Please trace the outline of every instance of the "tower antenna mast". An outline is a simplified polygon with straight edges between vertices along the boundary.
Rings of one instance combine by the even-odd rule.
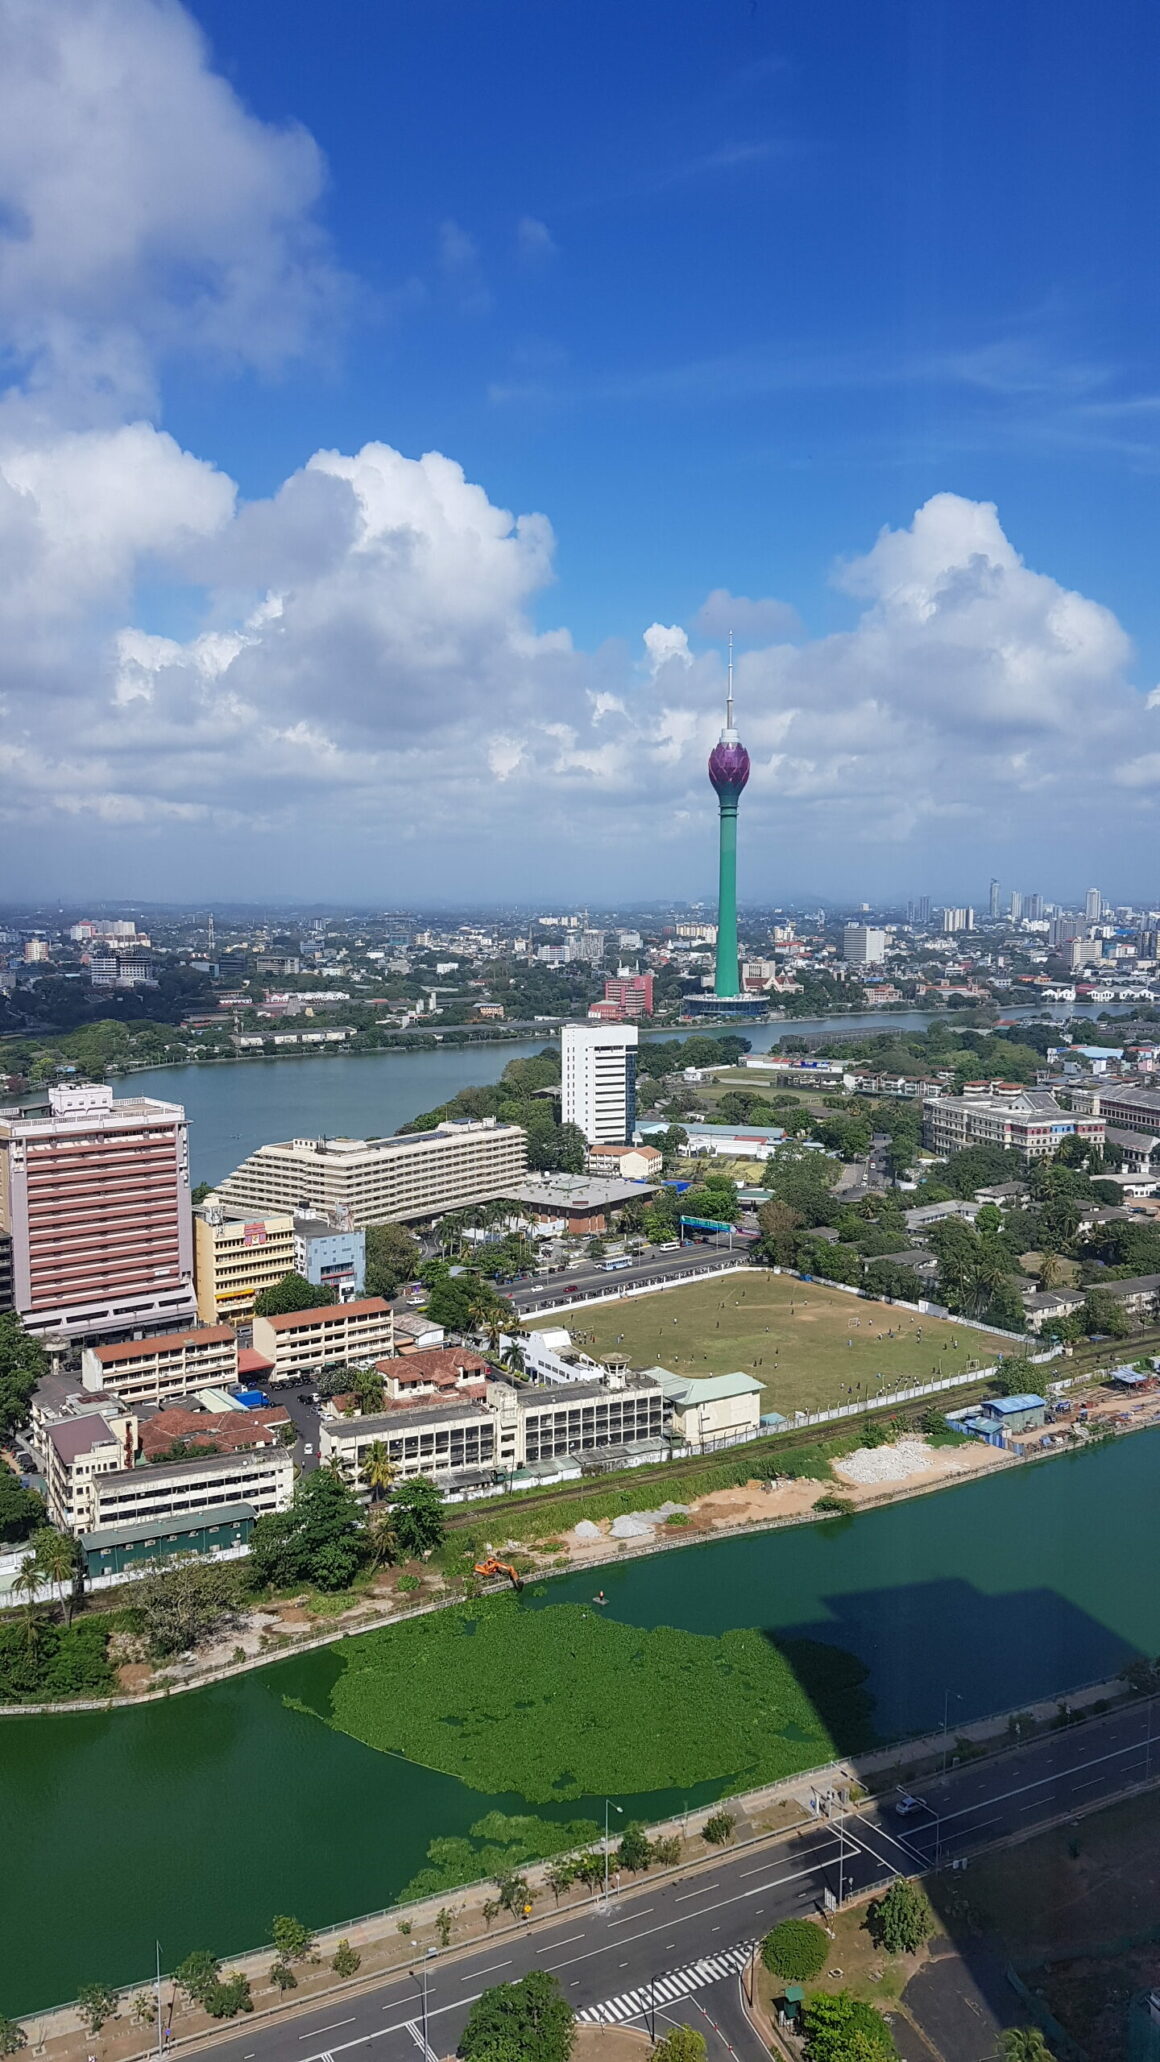
[[[733,633],[731,629],[728,634],[728,675],[727,698],[727,720],[726,727],[728,731],[733,732],[734,724],[733,665]]]

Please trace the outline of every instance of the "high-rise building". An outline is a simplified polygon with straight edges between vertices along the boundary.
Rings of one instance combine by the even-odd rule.
[[[195,1317],[187,1129],[184,1110],[177,1105],[142,1097],[118,1098],[104,1085],[51,1088],[48,1115],[0,1120],[0,1224],[12,1237],[13,1303],[31,1331],[76,1337],[126,1334],[144,1328],[152,1332],[189,1325]]]
[[[1033,922],[1040,922],[1043,917],[1043,896],[1037,892],[1028,894],[1024,901],[1024,915],[1027,920]]]
[[[1103,912],[1103,900],[1101,891],[1097,888],[1089,888],[1085,897],[1085,920],[1089,922],[1099,922]]]
[[[1001,915],[1001,894],[1000,881],[993,877],[990,881],[989,896],[989,916],[993,921]]]
[[[717,794],[719,810],[719,896],[714,993],[718,997],[736,998],[740,993],[736,882],[736,842],[738,803],[750,775],[750,758],[734,727],[732,641],[730,637],[726,723],[708,762],[709,779]]]
[[[887,934],[884,930],[858,925],[846,924],[843,933],[843,957],[848,963],[856,965],[869,965],[880,964],[886,957]]]
[[[604,985],[604,1002],[616,1005],[624,1016],[630,1018],[653,1014],[653,975],[648,973],[633,975],[621,975],[606,977]]]
[[[1015,923],[1021,921],[1023,914],[1023,896],[1021,892],[1012,890],[1010,898],[1009,912],[1011,922]]]
[[[562,1034],[562,1122],[577,1125],[589,1145],[632,1142],[636,1121],[636,1063],[638,1036],[635,1026],[616,1025],[564,1026]]]
[[[916,909],[916,921],[920,926],[929,923],[931,911],[931,899],[927,894],[918,898]]]

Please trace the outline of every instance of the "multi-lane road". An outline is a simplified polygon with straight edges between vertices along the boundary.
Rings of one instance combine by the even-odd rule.
[[[741,2011],[738,1974],[751,1944],[780,1919],[867,1891],[895,1874],[924,1871],[1086,1810],[1160,1776],[1160,1714],[1150,1700],[980,1763],[954,1768],[919,1790],[920,1808],[899,1816],[893,1797],[871,1806],[809,1817],[799,1831],[713,1859],[681,1875],[619,1888],[604,1908],[589,1906],[494,1936],[473,1950],[448,1952],[358,1993],[340,1992],[326,2003],[227,2035],[212,2046],[220,2062],[413,2062],[417,2051],[429,2062],[453,2053],[473,2001],[486,1988],[538,1968],[553,1971],[579,2017],[658,2030],[682,2019],[701,2028],[713,2056],[762,2057],[765,2053]]]

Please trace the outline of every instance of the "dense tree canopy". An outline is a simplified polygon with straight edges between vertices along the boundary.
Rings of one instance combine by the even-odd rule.
[[[0,1314],[0,1438],[28,1424],[30,1398],[39,1381],[47,1374],[49,1367],[48,1355],[40,1342],[27,1332],[17,1316],[10,1312]]]
[[[309,1283],[301,1274],[290,1272],[259,1294],[254,1301],[255,1315],[271,1316],[332,1305],[337,1302],[337,1292],[332,1286]]]
[[[575,2018],[556,1978],[547,1971],[533,1970],[517,1982],[503,1983],[483,1992],[472,2006],[457,2052],[466,2062],[568,2062],[575,2039]]]
[[[322,1466],[297,1482],[291,1507],[283,1513],[265,1515],[256,1521],[251,1539],[251,1567],[255,1582],[278,1588],[306,1581],[327,1592],[347,1588],[368,1554],[369,1547],[362,1509],[356,1496],[333,1469]]]
[[[404,1226],[391,1223],[366,1228],[366,1265],[365,1288],[367,1295],[393,1298],[406,1283],[413,1279],[421,1257],[419,1244]]]

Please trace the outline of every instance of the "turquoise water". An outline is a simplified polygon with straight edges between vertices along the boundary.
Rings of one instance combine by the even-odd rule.
[[[290,1910],[317,1925],[388,1905],[424,1862],[431,1838],[464,1833],[491,1808],[518,1813],[522,1799],[481,1795],[452,1779],[370,1750],[283,1703],[288,1696],[318,1708],[339,1661],[330,1649],[136,1711],[0,1721],[0,1939],[0,2011],[25,2011],[73,1993],[84,1980],[132,1981],[150,1968],[155,1937],[170,1967],[195,1945],[230,1952],[267,1937],[272,1912]],[[1160,1544],[1160,1432],[1143,1435],[845,1520],[683,1549],[599,1571],[611,1615],[644,1627],[666,1622],[709,1634],[742,1624],[830,1641],[856,1652],[869,1668],[878,1730],[885,1735],[939,1725],[947,1695],[952,1724],[1113,1673],[1134,1653],[1160,1653],[1160,1592],[1153,1576]],[[641,1819],[674,1808],[681,1800],[663,1789],[620,1801]],[[547,1602],[586,1599],[595,1586],[591,1573],[550,1584]],[[567,1804],[560,1816],[599,1818],[604,1806],[599,1798]]]

